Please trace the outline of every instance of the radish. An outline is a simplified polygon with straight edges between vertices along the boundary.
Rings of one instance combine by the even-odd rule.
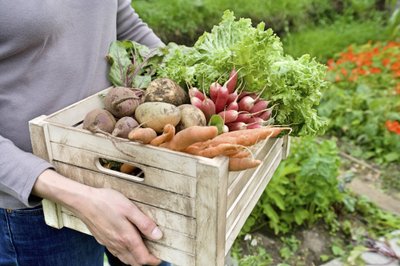
[[[233,69],[232,69],[231,73],[230,73],[228,81],[225,84],[225,85],[228,89],[229,93],[233,93],[235,90],[237,82],[238,77],[238,73],[235,68]]]
[[[267,109],[269,102],[270,101],[262,100],[257,100],[254,104],[252,108],[250,109],[250,113],[257,113],[259,112]]]
[[[234,110],[226,110],[218,113],[223,119],[225,124],[229,123],[234,122],[237,120],[239,113],[238,111]]]
[[[214,114],[216,114],[216,106],[214,102],[209,98],[207,98],[202,101],[202,103],[201,108],[200,108],[203,112],[205,116],[207,121],[209,121],[210,117]]]
[[[257,101],[252,97],[248,95],[240,99],[238,103],[239,107],[239,110],[246,111],[250,111],[253,107],[255,105],[255,101]]]
[[[215,82],[211,84],[209,90],[210,98],[215,102],[219,91],[222,86],[217,82]]]
[[[200,99],[200,100],[204,100],[206,96],[197,88],[195,87],[193,87],[189,89],[189,93],[190,97],[196,97]]]
[[[218,91],[217,96],[215,102],[214,100],[215,104],[216,112],[220,112],[224,110],[226,106],[227,101],[229,94],[228,90],[226,86],[221,86]]]
[[[226,110],[234,110],[238,111],[239,109],[238,103],[235,101],[233,102],[231,102],[226,108]]]
[[[230,131],[243,130],[247,128],[247,124],[243,122],[234,122],[226,124],[228,126],[229,130]]]
[[[245,111],[241,112],[240,111],[236,120],[236,122],[242,122],[247,123],[251,120],[252,116],[251,114]]]

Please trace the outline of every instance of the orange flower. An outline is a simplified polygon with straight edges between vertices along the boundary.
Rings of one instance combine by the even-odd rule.
[[[373,74],[378,74],[382,72],[380,68],[375,67],[371,67],[369,70],[370,73]]]
[[[385,58],[383,59],[382,60],[382,64],[383,66],[387,66],[390,62],[390,58]]]
[[[399,121],[393,121],[387,120],[385,123],[385,127],[391,132],[393,132],[400,135],[400,125]]]

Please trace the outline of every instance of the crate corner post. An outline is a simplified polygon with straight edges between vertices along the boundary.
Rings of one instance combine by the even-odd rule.
[[[199,162],[197,169],[197,184],[196,211],[197,223],[196,260],[195,265],[223,266],[225,262],[226,214],[227,208],[226,198],[228,186],[228,159],[224,157],[222,164],[210,165]]]

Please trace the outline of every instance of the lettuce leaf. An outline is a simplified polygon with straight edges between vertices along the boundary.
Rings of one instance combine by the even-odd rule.
[[[325,80],[326,68],[308,55],[295,59],[284,53],[283,46],[278,36],[270,29],[265,29],[265,23],[260,23],[254,27],[250,19],[241,17],[238,21],[230,10],[224,12],[221,22],[213,27],[212,32],[206,32],[201,35],[192,47],[173,44],[168,44],[166,53],[160,66],[157,70],[157,75],[170,78],[183,85],[195,86],[208,93],[210,84],[218,80],[222,82],[226,81],[232,68],[239,70],[239,77],[243,82],[243,90],[258,92],[263,98],[271,101],[275,106],[274,111],[275,123],[281,125],[290,125],[293,129],[292,134],[296,136],[303,135],[315,135],[323,133],[327,123],[322,117],[318,116],[316,108],[321,98],[321,92],[327,84]]]

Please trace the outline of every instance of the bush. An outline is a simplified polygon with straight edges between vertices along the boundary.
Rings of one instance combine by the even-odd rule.
[[[242,232],[246,233],[259,224],[265,221],[272,230],[277,234],[290,232],[297,226],[309,226],[321,219],[334,226],[336,216],[333,207],[335,203],[341,202],[342,198],[342,194],[339,190],[339,184],[337,179],[340,162],[336,145],[333,141],[325,140],[319,143],[316,138],[308,137],[292,139],[290,156],[286,160],[282,161],[253,212],[247,221]]]

